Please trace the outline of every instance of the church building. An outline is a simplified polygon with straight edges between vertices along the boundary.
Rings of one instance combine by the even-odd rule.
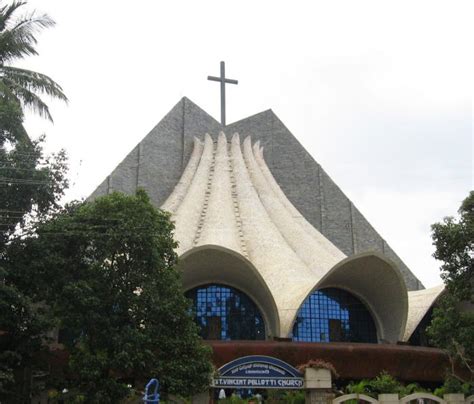
[[[184,291],[193,302],[195,318],[203,338],[212,347],[214,364],[218,367],[245,355],[264,355],[275,357],[295,366],[317,359],[331,362],[343,379],[374,377],[384,370],[404,381],[437,382],[442,381],[447,358],[440,350],[423,346],[424,326],[443,287],[426,289],[395,252],[271,110],[266,111],[224,126],[188,99],[184,97],[123,160],[92,194],[93,198],[116,191],[132,194],[139,188],[145,189],[155,206],[170,212],[174,222]]]

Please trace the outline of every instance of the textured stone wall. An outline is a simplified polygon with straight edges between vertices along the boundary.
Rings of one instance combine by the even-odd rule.
[[[156,206],[160,206],[172,191],[179,179],[192,151],[194,136],[203,139],[205,133],[209,133],[215,141],[219,132],[223,130],[229,135],[238,132],[242,141],[248,136],[252,137],[253,142],[259,140],[264,149],[264,157],[273,175],[288,198],[307,220],[348,256],[369,251],[381,252],[394,262],[402,272],[408,289],[416,290],[424,287],[419,281],[321,167],[311,156],[271,110],[260,113],[229,125],[224,128],[213,118],[188,99],[184,97],[131,152],[99,186],[89,198],[93,198],[115,190],[130,193],[138,187],[145,188]]]

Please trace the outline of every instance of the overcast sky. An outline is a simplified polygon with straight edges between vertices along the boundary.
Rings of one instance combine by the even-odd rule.
[[[39,56],[25,60],[22,65],[49,75],[62,85],[70,100],[67,106],[50,102],[55,125],[29,116],[26,129],[33,135],[47,134],[47,151],[65,148],[70,155],[72,184],[67,199],[87,197],[127,154],[184,95],[219,120],[219,84],[205,80],[208,75],[219,75],[219,60],[226,60],[227,77],[239,80],[239,85],[227,87],[227,122],[232,122],[271,108],[328,173],[424,284],[429,287],[440,283],[439,264],[431,256],[430,224],[455,213],[473,185],[472,94],[473,51],[472,1],[273,1],[195,1],[29,0],[29,8],[46,12],[56,20],[57,26],[40,35]]]

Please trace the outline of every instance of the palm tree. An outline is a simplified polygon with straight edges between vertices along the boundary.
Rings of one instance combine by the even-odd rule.
[[[51,121],[53,121],[48,107],[38,94],[44,94],[67,102],[67,98],[58,84],[46,75],[32,71],[12,66],[11,63],[26,56],[37,55],[36,46],[37,42],[36,35],[40,30],[53,26],[55,22],[47,15],[38,15],[34,12],[17,18],[15,14],[20,7],[24,6],[27,2],[19,1],[14,1],[9,5],[2,6],[0,1],[0,95],[4,100],[17,102],[23,109],[28,108]]]

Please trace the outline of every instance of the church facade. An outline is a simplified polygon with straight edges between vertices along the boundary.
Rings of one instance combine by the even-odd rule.
[[[440,350],[409,346],[421,343],[422,327],[443,287],[426,289],[391,248],[271,110],[250,117],[224,127],[187,98],[183,98],[143,140],[135,147],[95,191],[90,199],[116,191],[133,194],[137,188],[145,189],[156,206],[171,213],[178,242],[179,267],[186,296],[193,300],[194,314],[203,338],[213,347],[216,367],[245,355],[266,355],[276,357],[296,366],[316,358],[332,362],[343,378],[371,377],[386,369],[403,380],[438,381],[444,377],[445,356]],[[413,361],[410,371],[404,365]]]

